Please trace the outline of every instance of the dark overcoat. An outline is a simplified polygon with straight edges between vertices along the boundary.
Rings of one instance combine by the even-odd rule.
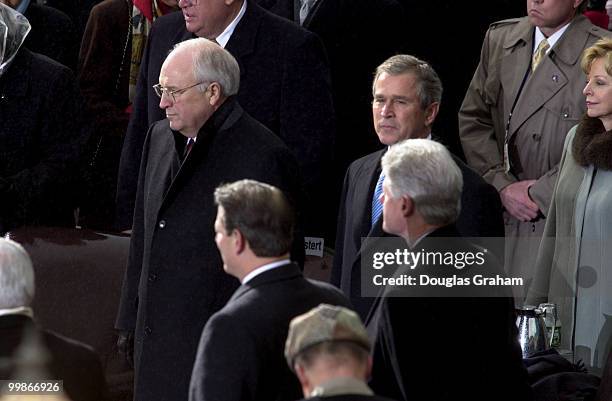
[[[73,210],[76,204],[78,165],[85,145],[90,135],[89,127],[84,120],[83,104],[74,75],[69,69],[46,57],[32,52],[22,47],[7,70],[0,78],[0,234],[13,228],[25,225],[47,225],[74,226]]]
[[[301,396],[301,387],[296,377],[290,370],[284,356],[284,348],[291,319],[306,312],[322,303],[350,307],[347,298],[337,289],[329,284],[305,279],[296,264],[287,264],[262,273],[237,289],[227,305],[210,319],[203,331],[193,372],[190,390],[190,401],[203,401],[294,400]]]
[[[493,399],[503,401],[531,401],[532,395],[526,370],[523,366],[515,321],[514,302],[508,287],[467,286],[441,287],[418,285],[406,287],[392,287],[385,289],[385,296],[379,299],[373,329],[368,326],[368,332],[375,332],[371,386],[377,394],[403,401],[418,400],[454,401],[459,400],[484,401]],[[417,248],[424,254],[431,252],[471,252],[475,254],[482,250],[459,237],[454,225],[437,228],[418,243]],[[442,264],[420,264],[414,269],[403,272],[414,272],[413,277],[423,274],[439,278],[472,278],[478,273],[491,277],[503,273],[501,265],[493,258],[485,257],[485,264],[481,266],[466,266],[461,270]],[[431,296],[432,292],[440,297]]]
[[[209,317],[223,307],[239,284],[236,279],[226,274],[214,240],[214,224],[217,208],[214,204],[213,190],[221,184],[249,178],[275,185],[291,196],[299,182],[295,160],[285,145],[270,131],[247,114],[231,97],[216,111],[199,132],[198,139],[182,166],[177,156],[183,152],[180,134],[171,130],[167,120],[155,123],[150,129],[144,148],[129,259],[123,286],[117,327],[123,330],[135,330],[135,400],[157,400],[178,401],[187,399],[189,381],[201,332]]]
[[[381,160],[386,148],[368,155],[352,163],[346,173],[338,217],[338,225],[336,237],[336,250],[332,272],[331,282],[343,290],[355,307],[360,316],[365,320],[373,302],[373,298],[362,297],[360,279],[362,237],[383,237],[392,236],[382,231],[382,217],[373,227],[371,223],[373,193],[381,170]],[[461,169],[463,178],[463,189],[461,201],[461,210],[457,223],[457,228],[462,235],[468,237],[503,237],[504,233],[501,202],[496,191],[471,169],[457,158],[453,156],[454,160]]]
[[[325,167],[325,161],[331,158],[334,121],[329,72],[323,47],[319,39],[314,35],[286,20],[270,13],[253,3],[248,1],[245,14],[238,24],[225,48],[237,59],[240,69],[240,87],[237,98],[247,112],[279,136],[293,153],[304,173],[306,190],[310,193],[320,190],[321,173]],[[161,66],[168,53],[176,43],[196,37],[187,31],[182,13],[170,13],[158,19],[153,26],[142,61],[133,112],[121,155],[117,200],[117,215],[120,228],[131,227],[138,172],[145,135],[150,124],[165,117],[152,86],[158,83]]]

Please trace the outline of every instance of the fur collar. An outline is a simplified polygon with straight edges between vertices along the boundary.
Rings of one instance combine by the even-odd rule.
[[[577,128],[576,135],[573,141],[572,148],[572,152],[575,159],[578,164],[584,167],[592,164],[597,168],[608,170],[612,170],[612,131],[606,132],[604,127],[599,119],[585,116]]]

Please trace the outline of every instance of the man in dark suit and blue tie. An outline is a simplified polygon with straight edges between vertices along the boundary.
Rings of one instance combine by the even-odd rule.
[[[241,180],[217,187],[214,197],[218,206],[215,224],[215,239],[226,273],[239,279],[241,284],[224,308],[210,318],[202,334],[191,379],[189,400],[195,401],[294,400],[301,397],[301,386],[288,368],[283,352],[291,319],[323,303],[348,307],[348,300],[335,288],[329,284],[305,279],[296,264],[290,262],[289,258],[294,222],[294,212],[286,197],[276,187],[252,180]]]
[[[407,139],[432,137],[431,128],[439,111],[442,94],[442,84],[437,74],[429,64],[415,57],[407,55],[397,55],[388,59],[377,68],[373,85],[373,100],[372,107],[374,126],[380,142],[387,147]],[[352,302],[356,310],[366,322],[374,299],[361,296],[360,272],[362,237],[388,237],[383,231],[380,217],[379,198],[383,180],[380,161],[387,148],[353,161],[346,174],[340,207],[336,237],[336,251],[332,273],[332,283],[340,287]],[[501,204],[497,192],[472,170],[455,157],[463,175],[464,189],[461,200],[462,208],[457,224],[458,230],[464,237],[503,237],[503,226]]]

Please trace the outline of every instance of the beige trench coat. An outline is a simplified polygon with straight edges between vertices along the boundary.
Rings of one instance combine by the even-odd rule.
[[[460,136],[468,163],[499,191],[513,182],[533,179],[538,181],[530,188],[530,195],[540,208],[543,215],[547,213],[566,134],[572,126],[576,125],[585,110],[585,102],[582,90],[585,84],[585,77],[580,66],[580,60],[583,50],[610,33],[592,25],[584,16],[580,15],[575,18],[559,40],[533,73],[529,73],[533,47],[534,29],[527,17],[502,21],[492,24],[485,36],[480,61],[459,113]],[[506,269],[511,276],[524,276],[528,285],[533,275],[534,263],[544,225],[544,217],[532,222],[522,223],[506,213]],[[512,172],[508,174],[504,171],[503,152],[506,128],[511,110],[524,79],[524,84],[508,125],[509,150]]]

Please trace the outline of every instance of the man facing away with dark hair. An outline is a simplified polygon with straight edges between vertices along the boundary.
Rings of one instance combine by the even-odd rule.
[[[215,201],[218,206],[215,224],[215,239],[226,273],[239,279],[241,284],[225,307],[210,318],[202,334],[191,379],[189,400],[194,401],[287,400],[301,398],[300,385],[289,369],[283,357],[284,346],[291,319],[322,303],[347,306],[349,301],[335,288],[328,284],[305,279],[296,264],[290,262],[289,255],[294,222],[294,211],[283,193],[275,187],[252,180],[243,180],[220,186],[215,192]]]

